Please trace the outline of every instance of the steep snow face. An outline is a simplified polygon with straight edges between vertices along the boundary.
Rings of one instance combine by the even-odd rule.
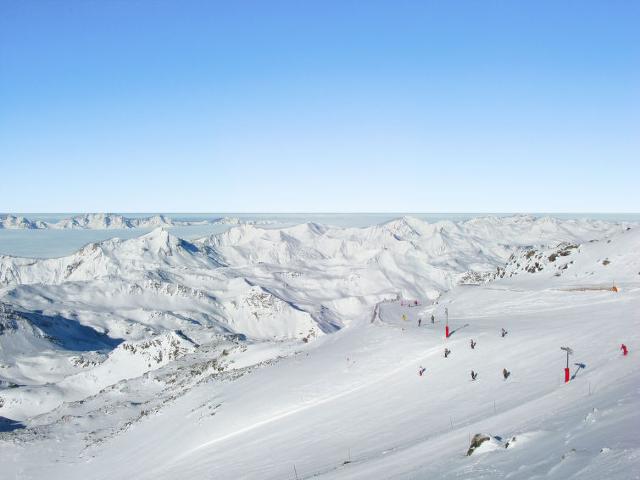
[[[3,364],[7,364],[17,355],[36,352],[44,350],[49,350],[57,348],[51,337],[46,334],[20,312],[15,310],[9,305],[4,303],[0,303],[0,360]]]
[[[0,302],[0,346],[1,344],[0,357],[8,358],[12,355],[8,352],[19,351],[24,354],[32,350],[37,352],[38,348],[31,349],[27,348],[16,348],[17,342],[27,343],[35,340],[38,345],[42,345],[41,340],[45,340],[49,349],[62,349],[78,351],[109,349],[118,344],[119,340],[110,338],[102,333],[87,327],[80,325],[77,321],[57,315],[48,315],[42,312],[32,312],[14,308],[12,305]]]
[[[231,283],[236,283],[234,290],[238,293],[222,301],[222,305],[229,319],[229,325],[235,332],[251,332],[253,336],[269,339],[296,338],[308,339],[321,335],[323,330],[332,329],[320,318],[316,319],[308,312],[290,302],[284,300],[262,287],[255,285],[243,280],[244,285],[237,285],[240,280],[232,280]]]

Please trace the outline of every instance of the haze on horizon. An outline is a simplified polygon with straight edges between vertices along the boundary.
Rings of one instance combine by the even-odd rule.
[[[454,212],[639,212],[640,142],[640,4],[633,2],[534,2],[529,3],[421,2],[230,3],[195,1],[142,1],[132,2],[46,2],[2,1],[0,8],[0,210],[7,212]]]

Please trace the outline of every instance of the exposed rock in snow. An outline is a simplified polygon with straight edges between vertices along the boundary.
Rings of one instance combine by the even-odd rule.
[[[471,270],[463,273],[458,280],[458,285],[478,285],[490,282],[492,280],[496,277],[496,272],[485,272],[475,271]]]
[[[552,248],[541,249],[530,247],[521,248],[510,256],[504,268],[499,269],[497,276],[501,278],[508,277],[522,273],[536,273],[554,266],[560,276],[574,261],[569,257],[578,249],[578,244],[562,243],[556,247]]]
[[[562,242],[551,248],[539,248],[529,247],[521,248],[510,256],[504,268],[498,268],[497,278],[509,278],[514,276],[534,274],[544,277],[562,277],[558,281],[569,283],[576,279],[581,279],[584,288],[589,288],[589,284],[594,288],[612,288],[615,281],[619,284],[636,281],[636,272],[640,272],[640,256],[634,252],[640,240],[640,228],[625,229],[617,235],[589,241],[581,244]]]
[[[491,440],[491,435],[487,435],[479,433],[474,435],[471,441],[469,448],[467,452],[467,456],[472,455],[476,449],[477,449],[486,442]]]

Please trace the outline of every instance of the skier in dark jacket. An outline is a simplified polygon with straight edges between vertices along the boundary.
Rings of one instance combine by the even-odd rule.
[[[446,359],[451,352],[448,348],[445,348],[444,352],[444,356]]]
[[[501,335],[503,339],[506,335],[507,335],[508,331],[506,331],[503,327],[501,330]]]
[[[418,320],[418,327],[422,326],[421,325],[421,323],[422,321],[420,317]]]
[[[472,369],[471,371],[471,375],[472,381],[475,381],[478,375],[478,373],[473,371]]]
[[[471,349],[474,349],[476,345],[476,343],[472,338],[470,341],[470,345]]]
[[[426,370],[424,367],[420,366],[419,370],[418,372],[419,376],[423,376],[423,375]]]
[[[511,372],[510,372],[505,368],[503,368],[503,376],[505,381],[508,377],[509,377]]]
[[[431,323],[434,324],[435,320],[435,318],[433,314],[431,316]]]

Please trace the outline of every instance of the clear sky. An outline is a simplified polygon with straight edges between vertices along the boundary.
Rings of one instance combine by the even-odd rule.
[[[425,212],[488,211],[640,211],[640,1],[347,1],[175,1],[0,0],[0,212],[155,211],[185,212],[388,211]]]

